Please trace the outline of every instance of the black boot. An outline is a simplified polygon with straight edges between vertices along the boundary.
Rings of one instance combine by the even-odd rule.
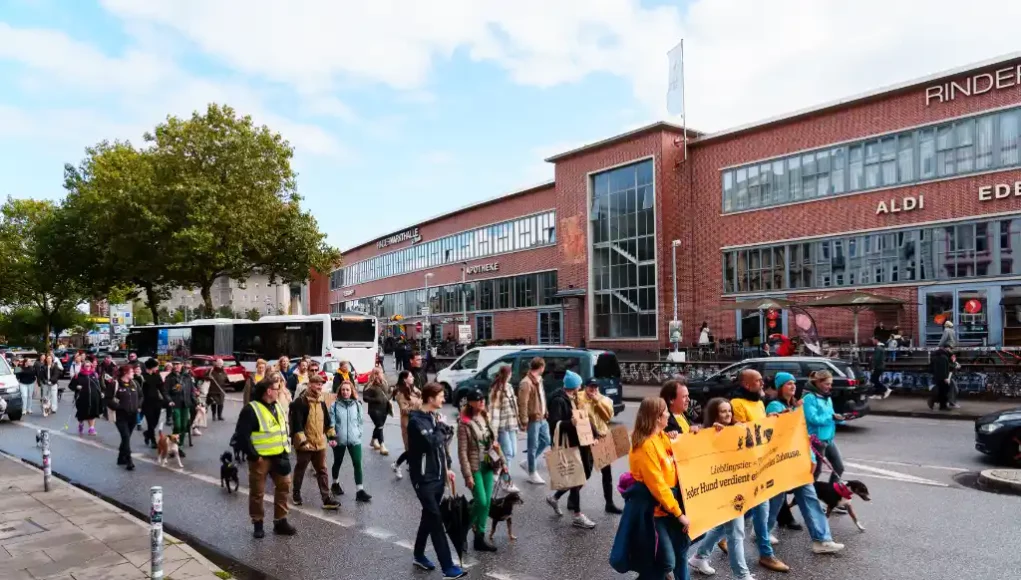
[[[339,483],[336,482],[332,484],[331,489],[331,493],[337,496],[345,494],[344,493],[344,491],[342,487],[341,487]]]
[[[292,503],[297,506],[302,506],[303,504],[302,498],[301,498],[300,494],[296,493],[292,495]]]
[[[260,539],[265,537],[265,533],[263,523],[262,521],[258,521],[253,523],[254,527],[253,535],[255,539]]]
[[[488,543],[483,533],[475,532],[474,539],[474,545],[473,547],[475,551],[490,552],[496,552],[497,548],[493,545]]]
[[[611,514],[618,514],[618,515],[623,513],[621,509],[615,505],[612,501],[608,501],[605,505],[605,512]]]
[[[356,502],[367,503],[371,501],[372,496],[363,490],[358,490],[356,494]]]
[[[292,536],[296,534],[296,530],[285,518],[283,519],[274,521],[274,525],[273,530],[275,534],[288,536]]]

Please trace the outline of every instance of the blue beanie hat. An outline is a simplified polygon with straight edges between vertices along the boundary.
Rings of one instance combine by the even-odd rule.
[[[779,389],[785,384],[790,381],[796,381],[795,377],[791,373],[785,372],[778,372],[775,376],[774,380],[774,384],[777,389]]]
[[[582,378],[576,373],[572,371],[568,370],[565,374],[564,379],[564,389],[571,390],[575,390],[579,388],[582,384]]]

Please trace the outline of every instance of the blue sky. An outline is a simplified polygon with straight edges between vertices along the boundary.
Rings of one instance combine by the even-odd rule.
[[[931,10],[919,15],[909,2],[866,0],[852,4],[826,0],[694,0],[687,2],[620,0],[437,0],[426,3],[409,0],[271,2],[267,0],[0,0],[0,175],[0,196],[60,198],[63,163],[78,163],[85,147],[104,139],[141,140],[141,135],[169,114],[186,115],[210,101],[225,102],[283,134],[295,148],[300,192],[334,245],[344,249],[442,212],[552,178],[553,170],[542,158],[665,117],[666,50],[685,37],[689,123],[698,129],[717,130],[1013,51],[1011,35],[986,35],[983,19],[994,13],[1000,22],[1021,18],[1021,4],[1007,0],[975,0],[965,16],[948,0],[933,0]],[[952,46],[930,31],[954,27]]]

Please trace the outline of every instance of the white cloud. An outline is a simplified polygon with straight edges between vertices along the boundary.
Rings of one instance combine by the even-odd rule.
[[[344,82],[381,83],[400,90],[422,91],[436,59],[449,58],[456,49],[466,50],[473,60],[498,63],[517,83],[545,87],[574,82],[594,73],[607,73],[627,80],[638,102],[655,117],[665,117],[666,53],[679,39],[685,38],[689,121],[695,128],[718,130],[1015,50],[1016,42],[1011,34],[990,34],[989,19],[1010,23],[1021,19],[1021,3],[1011,0],[972,0],[964,11],[955,0],[931,0],[923,5],[909,0],[693,0],[682,9],[668,6],[644,7],[636,0],[521,0],[512,3],[501,0],[383,0],[361,3],[309,0],[285,5],[267,0],[102,0],[107,9],[127,19],[158,24],[180,32],[205,52],[247,73],[321,92]]]

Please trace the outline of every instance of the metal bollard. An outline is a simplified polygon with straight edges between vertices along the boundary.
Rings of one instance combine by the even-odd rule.
[[[42,449],[42,460],[44,479],[44,492],[49,492],[51,485],[52,468],[51,463],[49,429],[40,429],[40,438]]]
[[[151,503],[150,518],[151,530],[151,580],[160,580],[164,578],[163,563],[163,491],[161,486],[153,486],[150,490]]]

